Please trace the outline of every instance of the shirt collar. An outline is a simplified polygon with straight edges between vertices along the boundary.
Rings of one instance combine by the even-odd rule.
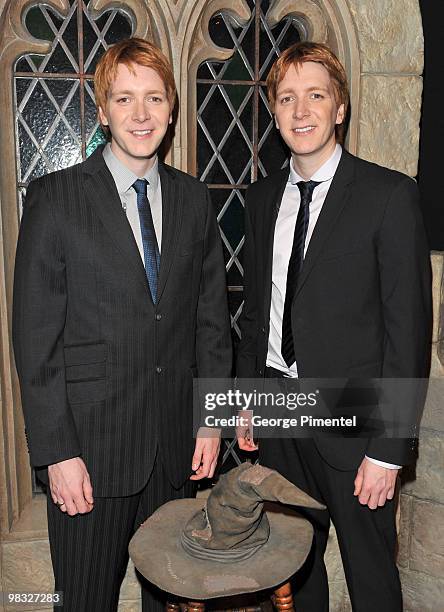
[[[108,142],[103,151],[103,158],[115,181],[119,194],[125,194],[132,186],[138,178],[145,178],[148,182],[151,189],[156,190],[158,185],[159,177],[158,160],[157,155],[153,165],[144,175],[143,177],[139,177],[126,166],[116,157],[111,148],[111,144]]]
[[[342,149],[341,145],[337,144],[332,155],[309,179],[321,182],[327,181],[333,178],[339,164],[342,154]],[[294,168],[292,157],[290,160],[290,169],[289,182],[294,185],[301,181],[306,181],[297,172]]]

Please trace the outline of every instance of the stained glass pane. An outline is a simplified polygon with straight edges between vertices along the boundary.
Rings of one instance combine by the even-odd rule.
[[[82,0],[70,0],[66,14],[59,13],[43,1],[29,8],[25,15],[25,25],[34,38],[51,42],[50,51],[45,55],[27,54],[17,60],[15,68],[15,81],[17,153],[19,187],[24,186],[31,180],[45,173],[69,166],[80,161],[106,140],[97,122],[93,88],[93,74],[96,64],[108,45],[130,36],[135,27],[130,15],[115,8],[105,11],[96,21],[91,17],[88,7],[91,2]]]
[[[85,84],[85,92],[84,96],[85,104],[85,126],[87,143],[86,150],[86,155],[87,157],[99,146],[107,141],[106,137],[102,130],[98,121],[97,112],[94,95],[94,85],[93,81],[90,81]]]
[[[56,106],[47,94],[47,90],[44,86],[44,81],[31,80],[29,81],[28,93],[25,99],[26,103],[22,105],[22,109],[18,109],[25,124],[29,129],[36,140],[39,144],[43,143],[57,116],[57,110]]]

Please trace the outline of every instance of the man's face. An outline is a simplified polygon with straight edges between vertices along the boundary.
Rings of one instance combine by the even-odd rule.
[[[115,80],[111,85],[105,109],[99,108],[99,114],[102,124],[109,127],[111,134],[111,149],[119,160],[137,174],[143,169],[148,169],[153,165],[156,153],[172,120],[170,107],[164,82],[154,69],[136,64],[133,65],[134,74],[123,64],[119,64]]]
[[[276,125],[296,161],[310,160],[316,167],[320,167],[332,154],[336,143],[335,132],[335,125],[342,123],[344,116],[344,104],[338,106],[335,99],[333,82],[326,68],[321,64],[314,62],[305,62],[297,69],[291,64],[282,81],[278,84],[275,108],[275,117]]]

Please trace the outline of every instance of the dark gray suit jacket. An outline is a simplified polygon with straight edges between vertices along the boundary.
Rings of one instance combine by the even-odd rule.
[[[299,376],[307,378],[417,378],[427,376],[431,342],[431,279],[429,253],[420,210],[416,183],[406,176],[357,158],[344,151],[308,247],[292,308],[292,329]],[[240,324],[242,334],[237,361],[237,377],[263,377],[268,346],[274,228],[289,172],[287,169],[254,184],[246,192],[246,237],[244,249],[245,302]],[[365,455],[399,465],[410,463],[414,455],[411,443],[405,440],[385,439],[317,439],[319,451],[330,464],[341,469],[355,469]]]
[[[219,233],[206,186],[195,179],[163,164],[159,164],[163,205],[163,234],[157,305],[153,305],[142,261],[113,180],[99,149],[82,164],[42,177],[29,185],[17,249],[14,295],[13,339],[32,465],[43,466],[80,455],[88,467],[96,496],[123,496],[138,492],[149,478],[157,450],[172,483],[178,487],[189,476],[194,445],[192,430],[192,376],[225,377],[231,374],[231,346],[224,265]]]

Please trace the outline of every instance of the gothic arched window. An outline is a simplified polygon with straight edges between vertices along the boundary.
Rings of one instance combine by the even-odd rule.
[[[93,75],[97,63],[107,46],[130,36],[134,28],[130,14],[114,9],[106,11],[97,19],[93,19],[88,9],[89,0],[70,0],[69,12],[63,16],[42,2],[32,6],[25,12],[24,19],[27,30],[37,39],[52,41],[50,52],[45,55],[26,54],[16,61],[14,75],[14,83],[18,186],[20,198],[30,180],[46,173],[66,167],[85,159],[105,138],[98,123],[94,95]]]
[[[239,259],[243,244],[243,210],[245,190],[249,183],[281,168],[287,161],[288,153],[275,129],[271,112],[268,105],[265,81],[272,64],[282,51],[305,36],[303,23],[295,18],[288,16],[276,25],[270,23],[268,12],[271,2],[267,0],[248,0],[251,15],[247,23],[241,25],[230,13],[223,11],[215,14],[209,24],[209,33],[214,43],[220,47],[234,49],[233,57],[223,62],[206,61],[199,68],[197,75],[197,176],[211,188],[212,200],[217,212],[223,244],[227,271],[230,309],[235,340],[239,337],[238,319],[242,308],[243,269]]]

